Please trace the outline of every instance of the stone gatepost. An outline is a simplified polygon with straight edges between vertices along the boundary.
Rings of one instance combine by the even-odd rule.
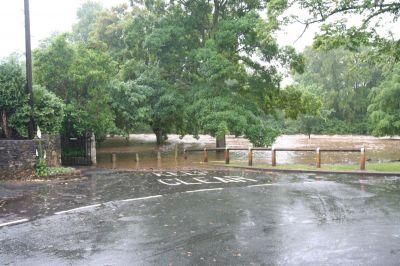
[[[91,159],[90,157],[92,165],[97,165],[96,152],[96,141],[95,136],[92,132],[91,139],[91,151],[90,155],[91,153]]]

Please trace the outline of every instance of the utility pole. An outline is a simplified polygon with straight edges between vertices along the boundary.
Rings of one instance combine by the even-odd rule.
[[[29,96],[30,113],[30,117],[28,125],[28,133],[29,139],[33,139],[34,137],[34,131],[33,104],[33,96],[32,73],[32,59],[31,44],[30,21],[29,0],[24,0],[25,22],[25,31],[26,53],[26,78],[27,82],[26,87],[26,91]]]

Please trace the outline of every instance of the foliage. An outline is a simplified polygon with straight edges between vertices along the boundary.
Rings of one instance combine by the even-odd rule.
[[[44,133],[49,134],[56,134],[60,132],[64,115],[64,110],[65,106],[62,100],[53,93],[49,91],[43,87],[37,85],[33,87],[34,97],[34,119],[36,124],[42,129]]]
[[[65,127],[69,127],[78,135],[82,135],[88,132],[92,132],[100,138],[113,131],[115,127],[114,122],[114,115],[109,104],[109,97],[108,88],[110,80],[113,74],[113,64],[111,59],[100,49],[78,43],[76,44],[69,41],[67,35],[59,35],[42,44],[40,48],[35,51],[34,56],[35,81],[62,98],[66,104],[65,117]]]
[[[380,67],[366,60],[366,56],[370,50],[365,48],[361,53],[352,52],[342,49],[338,49],[327,51],[318,51],[311,48],[307,48],[304,53],[306,61],[306,65],[304,74],[294,76],[299,87],[311,94],[317,95],[322,103],[322,108],[324,115],[323,119],[311,116],[301,116],[301,120],[298,124],[298,132],[305,133],[313,133],[346,134],[354,133],[363,134],[368,133],[368,117],[367,110],[370,103],[369,95],[374,87],[378,85],[382,81],[384,74]]]
[[[45,177],[49,175],[49,170],[46,164],[46,163],[45,159],[41,158],[39,158],[35,168],[35,175],[39,177]]]
[[[138,129],[145,120],[148,114],[148,109],[146,105],[147,98],[150,94],[150,90],[147,86],[143,86],[139,85],[134,81],[123,82],[116,80],[111,83],[110,88],[111,107],[115,114],[115,122],[116,126],[119,130],[122,135],[127,136],[131,133]]]
[[[273,37],[273,30],[277,29],[277,25],[272,22],[279,13],[277,4],[275,13],[271,11],[268,15],[271,19],[269,24],[257,13],[267,7],[264,1],[250,1],[242,3],[235,1],[217,1],[211,2],[204,1],[132,1],[130,9],[125,4],[100,13],[92,33],[93,41],[100,47],[106,47],[109,54],[118,64],[119,76],[124,83],[116,86],[113,95],[113,108],[116,112],[117,124],[124,131],[132,130],[141,121],[149,125],[157,136],[158,143],[165,141],[167,134],[173,131],[183,134],[207,133],[220,137],[230,132],[239,135],[243,134],[259,145],[269,144],[276,137],[276,132],[270,129],[263,121],[263,116],[278,108],[275,99],[280,97],[279,88],[280,77],[275,62],[301,71],[302,57],[289,48],[279,48]],[[119,106],[116,99],[121,99],[126,93],[133,94],[131,99],[123,101]],[[138,100],[136,90],[143,90],[142,96],[146,98]],[[127,107],[134,108],[140,111],[127,112]]]
[[[37,163],[35,167],[35,175],[41,177],[48,176],[49,172],[46,162],[46,152],[43,148],[42,138],[42,134],[40,129],[38,126],[37,130],[38,146],[38,150],[36,150]]]
[[[370,114],[372,132],[374,135],[381,136],[389,135],[392,136],[400,134],[400,62],[394,68],[393,72],[375,89],[371,95],[371,100],[372,102],[368,110]]]
[[[0,63],[0,108],[2,116],[2,122],[0,127],[2,132],[0,135],[7,138],[18,138],[27,137],[27,125],[29,118],[31,108],[28,104],[28,97],[25,88],[25,79],[22,66],[17,56],[13,56]],[[50,134],[59,132],[63,116],[64,103],[52,93],[48,91],[44,88],[39,86],[34,86],[34,106],[33,115],[37,125],[41,127],[45,133]]]
[[[20,117],[23,117],[26,110],[24,107],[28,99],[25,89],[25,78],[19,60],[19,58],[15,55],[0,61],[0,110],[1,116],[0,137],[10,138],[21,137],[21,136],[17,129],[21,120]]]
[[[390,41],[389,39],[394,37],[391,32],[387,30],[389,25],[396,25],[399,18],[400,10],[400,4],[398,1],[384,0],[341,0],[335,1],[313,0],[297,0],[293,2],[299,7],[307,11],[310,16],[302,16],[301,18],[297,15],[294,16],[296,21],[303,23],[305,31],[311,24],[321,24],[321,33],[316,36],[314,46],[324,49],[329,49],[341,47],[345,47],[354,51],[363,46],[370,45],[374,47],[380,54],[390,54],[399,60],[399,53],[400,45],[397,40]],[[357,23],[353,23],[356,18]],[[393,53],[393,49],[398,51]],[[288,4],[294,3],[289,1]]]
[[[74,168],[68,167],[49,167],[48,170],[49,176],[53,176],[62,175],[71,174],[75,172],[76,170]]]
[[[87,1],[78,9],[77,14],[78,22],[73,27],[73,37],[76,41],[85,43],[89,43],[90,38],[90,34],[93,30],[99,14],[103,9],[99,3],[91,1]]]

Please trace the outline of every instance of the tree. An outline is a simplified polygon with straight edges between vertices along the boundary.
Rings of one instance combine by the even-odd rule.
[[[400,8],[400,3],[396,1],[384,0],[343,0],[335,1],[313,0],[296,0],[291,2],[287,2],[288,6],[295,4],[296,7],[306,10],[310,16],[302,16],[294,15],[295,21],[304,24],[304,32],[311,24],[321,24],[322,33],[317,35],[315,45],[333,48],[340,46],[344,46],[353,49],[370,44],[379,44],[383,37],[390,37],[391,33],[386,26],[391,23],[395,24],[399,18]],[[356,18],[359,23],[354,23],[354,18]]]
[[[73,37],[76,41],[85,43],[89,43],[90,35],[93,30],[99,14],[103,11],[103,7],[99,3],[91,1],[87,1],[78,9],[77,14],[78,21],[73,27]]]
[[[281,78],[278,70],[281,66],[301,71],[303,64],[303,58],[295,52],[293,48],[278,46],[273,36],[274,31],[278,29],[277,17],[285,6],[278,2],[252,1],[204,1],[159,1],[131,1],[130,6],[122,5],[99,13],[90,35],[92,44],[101,49],[106,49],[109,55],[117,64],[119,83],[113,93],[113,109],[117,116],[117,124],[122,131],[132,130],[135,125],[134,120],[142,120],[153,129],[159,144],[165,141],[168,133],[193,134],[207,133],[217,137],[219,141],[227,134],[244,135],[257,145],[266,145],[271,143],[278,133],[269,127],[265,120],[266,114],[271,114],[280,108],[278,99],[282,96],[279,85]],[[122,101],[122,106],[117,104],[122,95],[135,95],[137,90],[143,90],[144,99],[140,100],[139,108],[136,96],[131,97],[133,101]],[[128,114],[125,106],[136,106],[141,110],[147,110],[146,115],[138,117],[136,111]],[[261,18],[260,12],[267,8],[268,21]]]
[[[365,48],[361,53],[352,52],[340,48],[328,51],[318,51],[311,48],[307,48],[304,53],[306,61],[305,73],[299,75],[295,75],[295,79],[301,87],[315,95],[319,96],[323,105],[323,109],[332,110],[326,118],[332,122],[337,121],[342,121],[341,125],[350,130],[342,133],[367,133],[367,119],[368,121],[367,109],[370,103],[369,95],[373,88],[381,82],[383,73],[379,67],[365,60],[365,56],[370,50]],[[326,126],[323,130],[330,131]],[[330,124],[335,127],[335,123]],[[328,126],[329,122],[324,124]]]
[[[297,61],[301,61],[301,57],[297,57],[293,49],[279,49],[272,35],[276,25],[264,21],[257,13],[267,7],[263,1],[207,1],[145,1],[145,10],[129,22],[125,32],[127,48],[133,58],[124,65],[125,75],[131,78],[138,78],[134,75],[126,75],[128,69],[134,69],[138,61],[158,71],[160,79],[165,85],[167,94],[181,95],[187,104],[184,112],[171,112],[175,114],[184,114],[182,127],[179,116],[170,122],[178,121],[174,128],[182,128],[182,134],[192,134],[207,133],[222,139],[227,134],[244,135],[257,145],[269,145],[276,135],[263,120],[263,116],[279,106],[272,104],[280,97],[279,86],[280,77],[276,66],[270,62],[276,61],[288,66],[298,67]],[[170,100],[167,106],[179,111],[179,104]],[[157,96],[161,99],[172,98]]]
[[[394,136],[400,134],[400,64],[398,63],[394,68],[392,73],[381,83],[379,87],[375,88],[371,96],[371,100],[372,102],[368,110],[370,114],[371,124],[373,134],[379,136],[387,136],[385,135]]]
[[[1,124],[1,131],[0,137],[11,138],[15,138],[22,137],[20,133],[17,129],[20,121],[20,117],[23,117],[24,111],[28,111],[24,107],[28,101],[28,97],[24,88],[25,84],[25,79],[20,62],[17,56],[13,55],[0,62],[0,100]]]
[[[149,112],[149,108],[147,106],[147,100],[150,93],[151,89],[146,86],[139,85],[134,81],[122,82],[118,80],[114,80],[110,86],[111,107],[115,114],[115,124],[121,134],[128,138],[130,133],[135,132],[139,128],[141,124],[144,124]]]
[[[65,106],[62,100],[53,93],[49,91],[43,87],[39,85],[35,85],[33,88],[34,94],[34,118],[36,123],[40,128],[43,133],[50,134],[59,134],[61,130],[64,117],[64,112]]]
[[[100,49],[79,43],[70,43],[66,34],[55,37],[42,44],[40,48],[35,51],[34,56],[34,61],[35,81],[39,84],[41,84],[64,100],[66,104],[66,113],[65,123],[69,124],[69,128],[79,136],[89,132],[95,133],[99,139],[115,129],[114,120],[114,116],[109,103],[110,99],[108,89],[110,81],[114,71],[113,63],[109,56]]]
[[[29,104],[25,89],[25,78],[23,73],[23,69],[18,57],[15,55],[8,58],[0,63],[0,108],[2,116],[2,123],[0,127],[1,131],[0,137],[11,138],[23,138],[28,136],[27,122],[29,121],[31,108]],[[59,133],[63,119],[63,115],[64,105],[61,99],[41,86],[33,86],[34,98],[34,109],[33,113],[36,124],[40,127],[43,133],[50,134]]]

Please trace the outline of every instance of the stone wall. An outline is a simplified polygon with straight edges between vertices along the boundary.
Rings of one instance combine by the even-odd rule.
[[[26,177],[33,175],[36,162],[36,150],[38,146],[38,140],[8,140],[0,139],[0,179],[16,179]],[[60,166],[60,156],[61,152],[60,143],[60,138],[55,136],[44,136],[42,143],[47,155],[46,161],[49,166]]]

